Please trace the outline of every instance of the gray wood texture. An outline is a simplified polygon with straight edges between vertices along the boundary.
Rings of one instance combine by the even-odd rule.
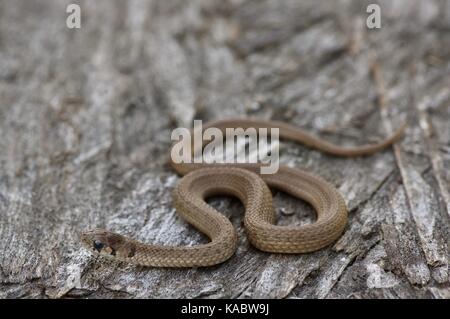
[[[450,126],[450,1],[388,0],[378,2],[382,9],[382,27],[378,30],[366,29],[366,6],[373,1],[224,0],[202,1],[122,1],[0,0],[0,298],[182,298],[449,298]],[[281,255],[262,253],[249,245],[242,226],[243,207],[233,198],[214,198],[210,203],[228,217],[239,231],[239,247],[232,259],[218,266],[199,269],[149,269],[97,259],[81,247],[78,233],[91,227],[103,227],[154,244],[193,245],[207,240],[178,216],[171,204],[171,191],[179,178],[167,164],[171,130],[179,126],[191,126],[193,118],[208,120],[230,117],[252,117],[287,121],[341,145],[353,145],[378,140],[407,118],[409,125],[404,139],[393,148],[367,158],[345,159],[328,156],[294,143],[282,142],[281,163],[311,171],[339,187],[350,209],[349,224],[342,238],[331,247],[306,255]],[[282,193],[273,192],[280,224],[301,224],[314,220],[311,207]],[[71,30],[66,27],[66,4],[76,2],[82,8],[82,28]]]

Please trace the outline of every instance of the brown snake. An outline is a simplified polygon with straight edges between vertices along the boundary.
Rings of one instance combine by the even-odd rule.
[[[236,197],[243,203],[245,210],[244,224],[250,242],[260,250],[277,253],[304,253],[318,250],[334,242],[344,230],[347,220],[347,209],[343,198],[336,188],[324,180],[299,169],[281,166],[276,174],[259,175],[260,164],[176,164],[171,160],[172,167],[183,177],[173,191],[173,201],[178,213],[189,223],[210,238],[210,243],[193,246],[166,246],[145,244],[121,235],[98,229],[82,233],[82,241],[86,247],[98,254],[122,261],[144,266],[165,267],[186,267],[209,266],[224,262],[234,254],[237,244],[237,234],[230,221],[223,215],[205,202],[208,197],[216,195],[231,195]],[[279,128],[279,134],[281,138],[295,141],[329,154],[351,157],[368,155],[383,149],[397,141],[402,135],[405,125],[403,125],[389,137],[379,143],[348,148],[337,146],[307,133],[300,129],[282,122],[255,120],[224,120],[207,124],[204,128],[216,127],[225,133],[225,128]],[[317,213],[317,220],[313,223],[301,226],[276,226],[271,193],[268,186],[281,190],[312,205]]]

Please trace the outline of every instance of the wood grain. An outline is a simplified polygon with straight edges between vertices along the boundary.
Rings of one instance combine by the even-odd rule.
[[[449,273],[450,177],[450,1],[382,0],[382,29],[370,30],[365,27],[366,5],[375,1],[215,1],[118,1],[2,0],[0,9],[0,298],[56,298],[60,297],[157,298],[167,297],[210,298],[450,298]],[[210,202],[230,219],[240,235],[237,254],[224,264],[206,269],[173,270],[140,268],[93,258],[79,243],[79,232],[96,225],[151,243],[189,245],[207,241],[178,217],[172,206],[170,193],[179,178],[166,164],[172,128],[190,125],[193,118],[208,120],[244,116],[287,121],[344,146],[376,140],[407,118],[409,125],[405,139],[393,149],[362,159],[337,159],[286,141],[281,148],[281,163],[303,168],[328,180],[340,189],[350,209],[349,224],[342,238],[332,247],[311,254],[292,256],[265,254],[251,247],[243,233],[241,204],[229,198],[215,198]],[[273,194],[280,224],[301,224],[313,220],[313,210],[305,204],[281,193]],[[66,4],[76,2],[82,7],[82,29],[66,29]]]

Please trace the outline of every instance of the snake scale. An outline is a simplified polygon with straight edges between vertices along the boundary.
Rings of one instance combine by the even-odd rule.
[[[281,166],[275,174],[258,175],[261,164],[202,164],[175,163],[171,160],[172,167],[183,177],[176,186],[173,192],[173,203],[178,213],[190,224],[210,238],[209,243],[192,246],[167,246],[146,244],[106,230],[96,229],[82,233],[82,241],[87,248],[99,255],[143,266],[160,267],[189,267],[210,266],[224,262],[234,254],[237,246],[237,233],[230,221],[206,202],[207,197],[218,195],[230,195],[236,197],[243,203],[245,210],[244,223],[247,235],[252,245],[263,251],[277,253],[305,253],[318,250],[329,245],[339,238],[347,224],[347,209],[344,200],[335,187],[321,178],[299,169]],[[296,127],[282,122],[270,121],[235,119],[208,123],[204,128],[215,127],[225,133],[225,128],[279,128],[279,138],[291,140],[332,155],[350,157],[369,155],[388,147],[402,136],[405,125],[400,126],[392,135],[378,143],[348,148],[335,145],[312,135]],[[299,226],[277,226],[269,187],[280,190],[310,203],[317,213],[316,221],[310,224]]]

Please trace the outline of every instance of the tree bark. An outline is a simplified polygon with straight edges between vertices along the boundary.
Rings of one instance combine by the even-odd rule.
[[[0,298],[183,298],[450,298],[449,271],[450,154],[450,1],[435,0],[357,1],[272,1],[268,0],[206,1],[81,0],[81,29],[66,28],[66,6],[74,1],[48,0],[0,0]],[[236,254],[223,264],[208,268],[188,269],[166,269],[144,268],[95,258],[80,245],[79,233],[88,228],[101,227],[153,244],[194,245],[207,240],[177,215],[169,195],[179,178],[167,164],[172,129],[191,126],[193,119],[213,120],[231,117],[251,117],[286,121],[341,145],[355,145],[381,139],[406,119],[409,124],[404,139],[392,148],[369,157],[353,159],[332,157],[291,142],[281,143],[281,164],[305,169],[328,180],[342,192],[349,209],[349,222],[344,234],[334,245],[314,253],[299,255],[267,254],[250,246],[242,224],[243,207],[233,198],[214,198],[209,202],[227,216],[239,232],[239,245]],[[282,193],[273,192],[279,224],[301,224],[313,221],[315,212],[309,206]],[[366,28],[367,4],[378,3],[381,7],[381,29]]]

